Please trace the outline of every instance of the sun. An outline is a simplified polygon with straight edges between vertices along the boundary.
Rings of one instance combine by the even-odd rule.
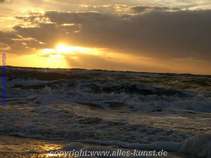
[[[53,45],[55,46],[48,48],[39,49],[37,55],[40,60],[39,65],[42,65],[42,67],[57,68],[65,68],[69,67],[69,59],[72,59],[80,61],[80,58],[82,58],[85,56],[101,56],[104,54],[104,50],[103,50],[100,48],[86,47],[78,45],[74,45],[67,43],[61,42],[56,43],[58,44]],[[36,63],[38,63],[37,61]]]
[[[79,46],[77,45],[72,45],[63,43],[59,43],[55,46],[54,51],[56,54],[65,55],[70,55],[74,56],[79,55],[91,55],[98,56],[102,54],[102,50],[98,48],[86,47]]]
[[[55,48],[55,52],[59,54],[63,54],[72,53],[70,52],[74,51],[73,47],[72,47],[69,45],[62,43],[60,43],[56,45]]]
[[[80,54],[85,54],[90,53],[92,49],[90,48],[84,47],[73,45],[63,43],[59,43],[55,46],[54,51],[56,53],[62,55],[62,54],[65,55],[69,54],[73,55]]]

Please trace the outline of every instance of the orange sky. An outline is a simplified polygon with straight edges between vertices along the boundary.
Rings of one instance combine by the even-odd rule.
[[[61,68],[77,68],[120,70],[159,72],[194,73],[199,74],[211,74],[211,47],[209,43],[211,36],[211,24],[210,20],[211,16],[211,2],[208,0],[197,1],[192,0],[188,1],[173,0],[169,1],[154,0],[150,1],[142,0],[110,0],[106,1],[100,0],[89,0],[85,1],[67,0],[43,0],[39,1],[31,0],[7,0],[0,2],[0,50],[6,52],[7,56],[7,64],[15,66]]]

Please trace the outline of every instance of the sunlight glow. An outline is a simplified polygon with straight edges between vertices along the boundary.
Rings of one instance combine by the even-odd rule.
[[[101,53],[100,54],[100,50],[101,49],[97,48],[81,47],[81,46],[68,45],[63,43],[59,43],[55,46],[54,51],[57,54],[64,54],[62,55],[69,54],[73,54],[71,55],[79,54],[83,54],[96,55],[100,55]]]
[[[73,47],[67,46],[69,45],[62,44],[58,44],[57,46],[56,44],[55,51],[58,53],[62,53],[66,54],[66,53],[74,51]]]
[[[61,56],[72,55],[82,54],[93,55],[102,55],[102,51],[104,50],[98,48],[94,48],[84,47],[69,45],[61,43],[58,44],[54,47],[56,48],[47,48],[39,50],[40,55],[42,56],[51,57],[55,58],[56,56],[60,58]]]
[[[115,52],[109,49],[103,48],[84,47],[75,45],[71,45],[63,42],[58,42],[54,47],[50,48],[45,48],[37,50],[36,53],[26,54],[20,56],[14,53],[11,57],[9,53],[8,61],[9,65],[11,63],[16,66],[24,66],[48,68],[75,68],[73,67],[81,68],[85,68],[92,69],[101,68],[115,70],[138,70],[142,65],[151,66],[156,64],[158,68],[158,62],[148,58],[142,58],[127,54]],[[130,67],[127,66],[130,65]]]
[[[83,47],[79,46],[71,45],[65,43],[61,43],[61,42],[57,44],[56,44],[54,48],[46,48],[38,50],[38,54],[36,54],[41,58],[45,59],[45,62],[41,65],[45,64],[47,68],[64,68],[69,67],[67,62],[66,59],[67,58],[69,57],[77,59],[75,58],[77,58],[81,55],[101,56],[102,56],[104,52],[103,49],[97,48]]]

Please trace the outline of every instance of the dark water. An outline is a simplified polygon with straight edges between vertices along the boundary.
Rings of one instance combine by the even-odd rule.
[[[207,133],[211,133],[211,76],[205,76],[184,75],[170,74],[136,73],[128,72],[93,71],[81,70],[52,70],[12,68],[7,68],[7,89],[6,106],[0,105],[0,158],[19,157],[29,158],[38,157],[49,157],[58,156],[47,153],[48,151],[62,149],[65,145],[75,141],[82,140],[120,141],[130,143],[149,143],[161,141],[181,142],[194,135]],[[19,137],[8,137],[5,135],[17,136]]]

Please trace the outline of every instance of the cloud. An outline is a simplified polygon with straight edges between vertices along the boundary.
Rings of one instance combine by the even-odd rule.
[[[40,48],[42,44],[34,38],[30,37],[24,37],[20,35],[13,31],[9,32],[1,32],[0,30],[0,45],[1,45],[0,49],[2,50],[6,50],[10,52],[11,53],[16,53],[21,54],[28,53],[33,53],[33,50]]]
[[[173,12],[153,10],[144,14],[126,15],[121,16],[110,14],[93,13],[89,12],[87,13],[47,12],[45,16],[49,18],[54,23],[58,25],[69,23],[77,24],[81,26],[80,32],[76,35],[69,35],[72,39],[92,46],[107,47],[125,52],[157,57],[180,58],[184,58],[211,59],[211,47],[210,43],[211,39],[211,10],[187,11],[177,11]]]
[[[130,9],[136,13],[139,13],[147,11],[178,11],[181,9],[177,8],[164,7],[160,7],[156,6],[158,7],[153,6],[155,7],[149,6],[137,6],[133,7]]]
[[[199,60],[202,63],[208,63],[211,59],[211,19],[211,10],[180,10],[175,8],[174,10],[163,7],[152,7],[138,6],[131,9],[136,11],[136,14],[112,14],[97,12],[69,12],[49,11],[42,15],[36,15],[40,18],[47,19],[46,21],[38,22],[35,15],[21,18],[29,23],[36,24],[31,26],[21,26],[21,25],[14,27],[13,36],[18,35],[24,38],[32,39],[29,45],[29,41],[24,41],[26,46],[32,48],[50,47],[58,41],[63,40],[75,44],[85,46],[107,48],[113,51],[134,55],[158,59],[164,62],[169,61],[188,61],[194,61],[196,66]],[[15,39],[13,37],[7,36],[7,40]],[[2,35],[0,33],[0,39],[2,39]],[[8,41],[6,43],[10,44]]]
[[[199,11],[177,11],[173,12],[152,10],[153,11],[142,14],[130,15],[103,14],[94,12],[74,13],[68,12],[47,12],[43,16],[51,21],[51,23],[40,23],[38,26],[32,27],[15,26],[15,33],[27,38],[33,38],[38,41],[49,44],[51,44],[59,39],[64,39],[84,45],[109,48],[127,53],[141,54],[147,56],[161,58],[184,58],[211,59],[211,47],[210,43],[211,39],[211,10]],[[35,16],[27,18],[33,22],[34,17]]]

